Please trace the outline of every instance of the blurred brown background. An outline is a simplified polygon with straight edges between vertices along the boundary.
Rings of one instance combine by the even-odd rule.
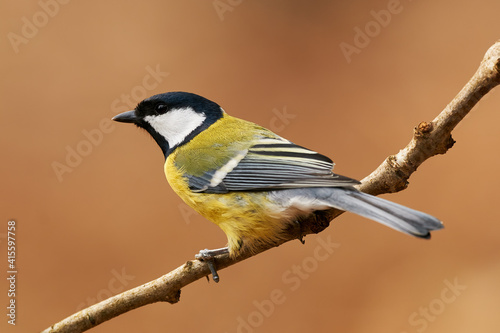
[[[164,180],[161,151],[147,134],[132,126],[107,122],[114,115],[129,108],[148,95],[175,90],[193,91],[221,104],[228,113],[264,125],[295,142],[334,158],[337,172],[360,179],[372,171],[384,158],[405,146],[418,122],[433,119],[471,77],[489,46],[500,37],[499,1],[410,1],[164,1],[75,1],[67,2],[43,1],[1,2],[1,129],[2,173],[0,233],[2,332],[38,332],[80,309],[119,292],[157,278],[192,258],[199,249],[223,246],[226,240],[223,232],[186,208]],[[442,218],[447,228],[434,234],[431,241],[414,239],[354,215],[344,214],[320,235],[308,236],[304,246],[294,241],[221,272],[221,284],[201,280],[183,289],[180,304],[151,304],[96,327],[92,332],[430,332],[498,332],[500,300],[498,177],[500,136],[498,132],[500,91],[493,90],[454,131],[456,145],[445,155],[429,159],[411,178],[408,190],[385,197]],[[9,219],[17,221],[17,326],[7,325],[6,232]],[[337,247],[328,255],[317,247],[330,240]],[[346,57],[341,48],[348,44],[351,52]]]

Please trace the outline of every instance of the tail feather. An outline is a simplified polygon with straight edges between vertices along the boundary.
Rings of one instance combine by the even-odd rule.
[[[398,231],[418,237],[425,238],[430,238],[430,231],[442,229],[443,225],[440,220],[430,215],[401,205],[390,201],[367,194],[351,188],[346,188],[336,187],[334,188],[309,188],[280,191],[274,192],[274,195],[287,202],[292,199],[292,205],[301,210],[323,210],[327,207],[348,211],[380,223]]]
[[[390,201],[367,194],[356,190],[343,188],[336,188],[331,193],[331,200],[328,200],[332,205],[335,208],[351,212],[375,221],[394,229],[414,236],[425,238],[430,238],[430,231],[442,229],[443,225],[440,220],[430,215],[401,205]]]

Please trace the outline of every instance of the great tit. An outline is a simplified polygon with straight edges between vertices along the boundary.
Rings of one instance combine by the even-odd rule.
[[[166,159],[164,169],[169,184],[185,203],[221,228],[226,234],[228,241],[227,247],[214,250],[202,250],[196,257],[207,261],[216,281],[218,277],[211,260],[217,254],[228,253],[234,257],[242,251],[255,251],[264,244],[277,244],[290,226],[309,216],[334,208],[351,212],[378,222],[404,233],[423,238],[430,238],[430,231],[443,228],[442,223],[435,217],[359,191],[353,187],[358,181],[332,172],[334,164],[330,158],[295,144],[256,124],[228,115],[218,104],[196,94],[184,92],[168,92],[150,97],[140,102],[134,110],[122,113],[114,117],[115,121],[135,124],[149,133],[160,147]]]

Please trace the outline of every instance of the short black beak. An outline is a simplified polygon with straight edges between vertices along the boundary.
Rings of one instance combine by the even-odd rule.
[[[129,123],[135,123],[140,119],[136,116],[135,111],[136,110],[130,110],[132,111],[127,111],[119,114],[113,117],[112,120],[120,122]]]

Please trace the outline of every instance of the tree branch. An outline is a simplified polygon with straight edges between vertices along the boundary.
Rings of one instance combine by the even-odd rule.
[[[478,69],[469,81],[457,95],[432,122],[421,122],[414,130],[414,136],[408,145],[398,153],[390,156],[374,171],[368,176],[363,179],[359,190],[375,195],[397,192],[404,189],[408,186],[408,180],[411,174],[426,160],[434,155],[446,153],[448,149],[452,147],[455,142],[452,138],[451,133],[456,126],[471,110],[478,101],[492,89],[500,83],[500,41],[497,41],[486,53]]]
[[[446,153],[455,143],[451,136],[452,130],[470,111],[477,102],[493,88],[500,83],[500,41],[497,41],[486,53],[484,58],[475,74],[458,94],[433,121],[420,123],[414,130],[414,134],[409,144],[397,154],[387,157],[383,163],[368,176],[363,179],[359,189],[364,192],[376,195],[395,192],[405,189],[408,185],[408,180],[412,173],[426,160],[434,155]],[[181,266],[167,274],[155,280],[110,298],[74,314],[48,328],[42,332],[82,332],[133,309],[149,304],[162,301],[174,304],[180,300],[180,292],[183,287],[210,274],[208,266],[203,262],[196,260],[190,260]],[[308,234],[317,233],[325,229],[331,220],[343,212],[333,209],[324,213],[302,221],[295,229],[289,229],[288,238],[281,243],[262,248],[256,254],[244,253],[232,260],[228,255],[218,256],[215,262],[218,270],[228,267],[259,253],[291,240],[303,237]]]

